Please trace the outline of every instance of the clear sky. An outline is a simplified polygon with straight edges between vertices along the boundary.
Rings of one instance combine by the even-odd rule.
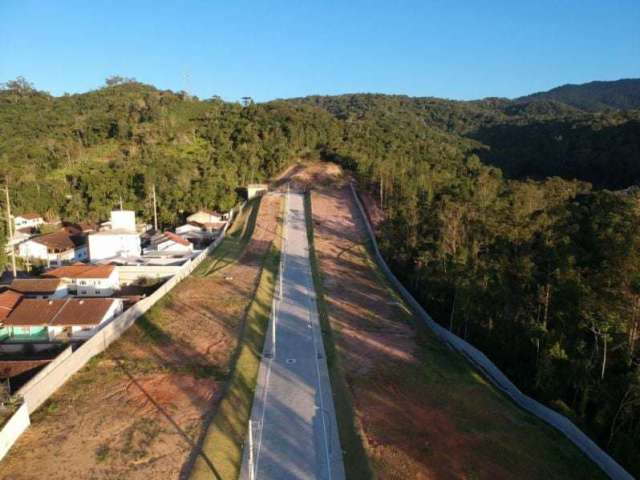
[[[22,75],[41,89],[56,95],[91,90],[103,84],[106,77],[115,74],[132,77],[160,88],[184,89],[204,99],[215,94],[232,101],[248,95],[258,101],[314,94],[334,94],[352,92],[378,92],[465,99],[493,96],[514,97],[568,83],[640,77],[640,0],[539,0],[397,1],[323,0],[271,1],[205,0],[201,1],[85,0],[0,0],[0,83]]]

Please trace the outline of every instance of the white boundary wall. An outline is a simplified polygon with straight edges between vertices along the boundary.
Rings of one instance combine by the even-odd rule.
[[[30,424],[30,419],[27,406],[24,402],[7,422],[0,432],[0,459],[4,457],[11,447],[20,436],[28,427]]]
[[[384,260],[379,250],[376,239],[367,214],[352,182],[350,188],[370,241],[376,261],[389,280],[414,311],[440,339],[460,353],[478,369],[498,388],[508,396],[519,406],[552,426],[561,432],[608,475],[613,479],[628,480],[634,480],[630,474],[567,418],[524,394],[503,374],[499,368],[480,351],[464,340],[436,323],[395,276]]]
[[[105,325],[93,336],[72,353],[71,347],[66,349],[15,394],[23,398],[23,403],[8,421],[0,432],[0,460],[4,457],[13,444],[30,424],[29,414],[33,413],[43,403],[75,373],[81,369],[91,358],[105,350],[109,345],[115,341],[141,316],[185,278],[191,274],[211,253],[222,241],[230,224],[227,225],[217,239],[205,250],[196,257],[182,266],[176,274],[151,295],[143,299]],[[242,211],[247,203],[243,202],[240,206],[232,210],[233,213]]]

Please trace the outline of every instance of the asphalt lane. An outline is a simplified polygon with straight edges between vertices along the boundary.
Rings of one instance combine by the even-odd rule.
[[[272,318],[261,364],[252,412],[253,455],[249,455],[248,438],[245,447],[241,478],[265,480],[314,479],[343,480],[345,476],[334,408],[318,317],[309,259],[303,194],[290,193],[286,202],[285,239],[282,260],[282,299],[275,299],[275,349],[273,339],[274,316]],[[254,476],[250,475],[250,457],[252,457]]]

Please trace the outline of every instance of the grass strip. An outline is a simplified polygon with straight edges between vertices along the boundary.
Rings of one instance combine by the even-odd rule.
[[[367,480],[375,478],[364,447],[364,442],[360,425],[358,424],[351,396],[334,342],[334,332],[331,327],[328,314],[328,309],[324,295],[324,289],[322,275],[316,254],[314,240],[314,230],[310,192],[306,192],[304,200],[306,225],[309,247],[309,254],[318,310],[331,384],[336,414],[346,476],[349,480]]]
[[[208,276],[213,274],[236,262],[241,256],[252,237],[254,232],[260,205],[261,196],[249,200],[236,219],[226,233],[224,241],[215,249],[211,257],[205,260],[196,270],[193,274],[201,277]]]
[[[282,226],[278,224],[276,238],[265,255],[259,281],[254,298],[248,308],[243,327],[240,344],[234,361],[231,375],[227,388],[204,438],[200,454],[195,462],[189,478],[193,480],[215,479],[224,480],[238,478],[241,467],[244,443],[251,412],[265,337],[268,326],[279,267]]]

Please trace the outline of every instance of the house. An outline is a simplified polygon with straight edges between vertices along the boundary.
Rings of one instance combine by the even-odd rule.
[[[112,211],[108,229],[102,229],[98,232],[89,235],[89,257],[91,261],[101,260],[116,257],[136,257],[141,255],[141,242],[140,235],[136,232],[135,212],[120,210],[118,211]]]
[[[247,199],[250,200],[255,197],[259,195],[261,195],[267,192],[268,192],[269,186],[268,184],[250,184],[246,186],[247,190]]]
[[[40,299],[22,299],[2,322],[2,329],[8,341],[27,341],[86,340],[96,333],[99,328],[121,313],[123,309],[123,303],[121,299],[90,298],[84,299],[69,298],[52,300]]]
[[[229,213],[223,213],[215,211],[205,210],[200,210],[192,214],[187,217],[187,222],[194,222],[199,224],[218,223],[227,221],[229,217]]]
[[[0,323],[9,316],[15,307],[22,299],[23,295],[14,291],[10,290],[6,290],[0,293]]]
[[[12,291],[20,294],[27,298],[53,299],[58,298],[63,298],[69,295],[67,285],[62,279],[54,278],[36,278],[34,279],[17,279],[13,280],[9,287]]]
[[[26,228],[36,228],[45,223],[45,222],[41,215],[34,213],[25,213],[20,215],[14,216],[14,225],[16,230]]]
[[[151,240],[151,246],[153,250],[160,252],[177,252],[181,253],[193,251],[193,246],[191,242],[172,232],[167,231],[155,235]]]
[[[43,275],[48,278],[61,280],[65,283],[69,291],[77,296],[104,297],[112,296],[120,287],[120,283],[118,269],[113,265],[93,265],[78,264],[61,267],[51,270]]]
[[[78,261],[87,260],[88,254],[86,240],[86,236],[76,230],[68,228],[63,228],[58,231],[50,234],[34,237],[19,244],[18,251],[21,258],[33,260],[34,259],[40,260],[60,265],[65,262]]]
[[[22,228],[14,232],[12,237],[7,239],[5,249],[6,253],[10,253],[16,246],[27,240],[33,236],[33,229],[29,228]]]

